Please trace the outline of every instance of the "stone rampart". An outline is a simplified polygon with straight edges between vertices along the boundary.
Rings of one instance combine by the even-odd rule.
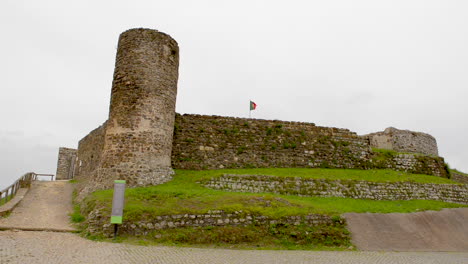
[[[372,151],[371,147],[391,149],[400,152],[413,152],[437,156],[437,146],[434,138],[427,134],[389,128],[382,132],[361,136],[346,129],[317,126],[311,123],[195,115],[175,115],[175,105],[177,90],[179,51],[177,42],[166,34],[151,29],[131,29],[120,35],[116,59],[109,114],[109,120],[80,141],[75,168],[67,165],[68,154],[59,157],[57,176],[65,177],[74,171],[78,179],[85,183],[83,189],[87,193],[95,190],[112,188],[114,179],[126,180],[128,186],[158,185],[172,179],[173,169],[205,169],[271,167],[350,168],[357,169],[388,168],[416,173],[423,173],[447,177],[442,158],[409,155],[386,157]]]
[[[106,122],[91,132],[85,137],[79,141],[77,155],[79,156],[75,165],[75,178],[78,182],[78,192],[80,192],[84,189],[90,191],[85,191],[85,193],[94,190],[96,185],[100,185],[96,178],[96,172],[99,167],[101,162],[101,158],[104,147],[104,139],[106,126]]]
[[[56,179],[59,180],[69,179],[73,178],[73,168],[75,165],[75,161],[77,153],[77,150],[75,149],[61,147],[59,149],[57,167],[56,175]]]
[[[262,167],[320,167],[343,168],[365,168],[367,161],[371,155],[368,140],[346,129],[316,126],[312,123],[292,122],[273,120],[266,120],[213,116],[191,115],[176,115],[172,156],[172,164],[174,168],[183,169],[208,169]]]
[[[415,132],[407,130],[401,130],[391,127],[389,127],[382,132],[378,132],[366,135],[369,139],[371,146],[375,148],[393,150],[399,152],[421,153],[421,154],[437,156],[438,154],[438,150],[436,140],[435,138],[428,134],[419,132]]]
[[[373,152],[370,147],[369,138],[360,136],[346,129],[317,126],[313,123],[278,121],[215,116],[193,115],[182,115],[176,114],[172,153],[172,167],[178,169],[203,169],[273,167],[346,168],[366,169],[383,168],[444,177],[449,177],[443,158],[418,154],[390,152],[383,154],[379,152]]]
[[[206,187],[214,189],[242,192],[262,193],[265,192],[281,194],[305,196],[336,197],[341,197],[357,199],[386,200],[434,200],[464,204],[468,204],[468,185],[446,184],[435,184],[407,182],[374,182],[351,180],[337,180],[311,179],[295,177],[281,177],[257,175],[224,175],[202,183]]]

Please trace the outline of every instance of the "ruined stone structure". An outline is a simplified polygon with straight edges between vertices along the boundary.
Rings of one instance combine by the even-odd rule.
[[[140,186],[160,184],[170,180],[173,174],[170,157],[172,148],[172,140],[175,112],[175,103],[177,91],[179,51],[177,42],[168,35],[155,30],[145,29],[131,29],[120,35],[116,59],[109,115],[109,119],[100,127],[93,131],[79,142],[77,165],[75,169],[77,179],[84,178],[90,181],[84,188],[86,193],[98,189],[110,188],[116,179],[126,180],[129,186]]]
[[[72,179],[73,177],[73,173],[76,159],[77,151],[76,149],[67,148],[61,147],[59,150],[56,175],[56,180]]]
[[[437,156],[437,146],[434,138],[427,134],[389,128],[383,132],[362,136],[345,129],[322,127],[309,123],[194,115],[175,115],[175,104],[177,89],[179,53],[177,42],[165,34],[151,29],[131,29],[121,34],[117,52],[109,115],[109,119],[79,142],[75,165],[70,162],[72,150],[60,152],[57,174],[61,178],[68,178],[72,175],[81,182],[79,189],[81,197],[94,190],[111,188],[115,179],[126,180],[129,186],[140,186],[161,184],[170,180],[173,173],[172,168],[191,169],[246,168],[253,167],[291,167],[356,168],[360,169],[383,168],[430,174],[444,177],[448,176],[443,159]],[[372,151],[372,147],[389,149],[397,151],[420,153],[425,155],[408,154],[386,157]]]
[[[160,184],[171,179],[172,171],[170,157],[172,146],[172,135],[174,126],[175,104],[177,89],[179,53],[177,42],[167,35],[154,30],[140,29],[135,29],[124,32],[120,35],[112,88],[109,117],[104,130],[104,145],[95,177],[97,181],[109,187],[108,183],[116,179],[125,179],[130,186],[136,186]]]
[[[176,119],[172,155],[172,163],[174,168],[189,169],[208,169],[231,168],[260,167],[322,167],[345,168],[365,168],[367,161],[371,155],[368,140],[346,129],[333,128],[316,126],[312,123],[294,122],[213,116],[189,115],[177,115]]]
[[[393,150],[399,152],[421,153],[421,154],[438,156],[438,150],[436,140],[434,137],[428,134],[419,132],[415,132],[407,130],[401,130],[391,127],[390,127],[381,132],[374,133],[367,135],[370,141],[371,147],[383,149]]]

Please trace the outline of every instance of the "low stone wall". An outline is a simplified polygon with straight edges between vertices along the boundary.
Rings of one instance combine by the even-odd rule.
[[[327,215],[315,214],[300,216],[290,216],[277,219],[273,219],[265,216],[249,214],[241,211],[237,211],[233,213],[228,213],[218,210],[212,210],[205,214],[186,214],[176,215],[154,216],[153,219],[130,222],[125,222],[119,228],[119,232],[134,235],[145,235],[154,230],[175,228],[194,227],[223,226],[239,226],[283,224],[296,225],[305,224],[311,226],[325,225],[344,224],[344,219],[340,218],[334,219]],[[94,210],[87,216],[87,231],[93,234],[103,234],[110,237],[113,233],[113,227],[109,222],[109,215],[104,216],[99,210]]]
[[[459,173],[452,171],[451,174],[451,179],[458,182],[466,184],[468,184],[468,175],[460,173]]]
[[[305,196],[336,197],[343,197],[357,199],[386,200],[411,200],[415,199],[426,200],[434,200],[464,204],[468,204],[468,186],[464,185],[448,184],[428,184],[408,182],[373,182],[349,180],[337,180],[311,179],[291,177],[282,177],[255,175],[231,175],[227,174],[201,183],[206,187],[214,189],[242,192],[249,192],[258,193],[267,192],[281,194]]]
[[[446,166],[443,158],[439,157],[420,155],[422,154],[400,153],[388,153],[384,154],[380,153],[375,153],[371,161],[372,165],[368,167],[375,168],[379,168],[395,170],[399,171],[403,171],[416,174],[422,174],[438,176],[440,177],[449,178],[449,172]]]

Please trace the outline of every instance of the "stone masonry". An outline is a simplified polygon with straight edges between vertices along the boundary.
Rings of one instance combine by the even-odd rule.
[[[151,29],[131,29],[120,35],[116,59],[109,114],[109,118],[103,126],[92,132],[90,136],[80,141],[80,148],[86,148],[79,150],[79,167],[83,168],[78,174],[78,178],[91,178],[93,183],[87,186],[87,192],[97,189],[104,189],[112,187],[114,179],[127,180],[128,186],[140,186],[160,184],[170,180],[173,173],[171,166],[172,135],[174,126],[175,104],[177,89],[179,54],[178,43],[168,35]],[[96,143],[89,146],[90,141]]]
[[[276,120],[264,120],[214,116],[191,115],[176,115],[176,119],[172,155],[172,163],[174,168],[185,169],[206,169],[264,167],[322,167],[345,168],[365,168],[366,162],[371,155],[368,140],[359,136],[355,133],[345,129],[317,126],[313,123],[280,121]]]
[[[56,175],[56,179],[59,180],[69,179],[73,178],[73,172],[75,164],[76,154],[77,156],[77,150],[75,149],[61,147],[59,149],[57,167]]]
[[[468,175],[463,173],[452,171],[451,174],[451,179],[458,182],[465,184],[468,184]]]
[[[71,162],[68,152],[59,155],[57,178],[68,178],[74,174],[79,183],[80,198],[95,190],[112,188],[115,179],[127,180],[128,186],[158,185],[172,179],[173,169],[208,169],[270,167],[353,168],[358,169],[387,168],[447,177],[443,159],[437,156],[437,146],[434,138],[427,134],[389,128],[382,132],[361,136],[346,129],[317,126],[311,123],[195,115],[175,115],[175,104],[177,92],[179,50],[177,42],[165,33],[148,29],[131,29],[120,35],[116,59],[108,120],[81,140],[78,147],[76,163]],[[422,153],[417,156],[385,157],[372,151],[371,147],[390,149],[400,152]]]
[[[277,224],[299,225],[304,224],[310,226],[345,224],[344,218],[336,218],[334,219],[330,216],[322,214],[316,214],[289,216],[278,218],[272,218],[267,216],[255,214],[251,214],[240,211],[231,213],[227,213],[221,210],[210,210],[209,212],[201,214],[190,214],[170,215],[154,216],[152,219],[142,220],[134,222],[124,222],[119,229],[121,233],[133,235],[147,235],[155,230],[189,227],[231,226],[239,226],[258,225],[267,226]],[[94,209],[89,215],[86,222],[87,232],[94,234],[103,234],[108,237],[113,236],[113,226],[109,223],[107,214],[98,209]]]
[[[231,175],[227,174],[202,183],[205,187],[222,190],[227,190],[241,192],[259,193],[266,192],[289,195],[331,197],[343,197],[357,199],[386,200],[436,200],[455,203],[468,204],[468,185],[448,184],[437,184],[406,182],[374,182],[351,180],[338,180],[310,179],[295,177],[281,177],[257,175]]]
[[[370,141],[371,147],[382,149],[395,150],[393,151],[402,152],[421,153],[421,154],[437,156],[438,154],[438,150],[436,140],[433,136],[425,133],[406,130],[401,130],[391,127],[389,127],[382,132],[378,132],[367,135]]]

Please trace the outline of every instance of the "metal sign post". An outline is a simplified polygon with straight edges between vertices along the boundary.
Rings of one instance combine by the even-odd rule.
[[[118,229],[118,224],[122,224],[123,214],[124,203],[125,185],[125,180],[115,180],[114,183],[114,189],[112,207],[111,220],[111,224],[114,224],[114,238],[116,237]]]

